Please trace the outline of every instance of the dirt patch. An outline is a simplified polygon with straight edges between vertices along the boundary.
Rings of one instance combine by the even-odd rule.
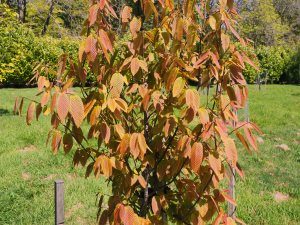
[[[279,203],[282,202],[288,201],[290,198],[291,197],[287,194],[286,194],[279,192],[275,192],[273,195],[275,201]]]
[[[259,144],[263,144],[264,142],[263,138],[259,137],[257,137],[257,141]]]
[[[280,149],[284,151],[286,151],[290,150],[289,146],[285,144],[280,144],[282,145],[276,145],[275,147]]]
[[[42,179],[46,181],[54,180],[56,178],[57,174],[51,174],[49,175],[44,178]]]
[[[22,153],[28,153],[33,152],[37,150],[36,146],[32,145],[30,145],[25,147],[21,149],[18,150]]]
[[[31,175],[29,173],[23,172],[21,176],[23,180],[25,180],[26,181],[31,179]]]
[[[69,209],[67,211],[65,215],[66,219],[70,218],[75,212],[82,208],[83,208],[83,204],[81,203],[76,203],[78,204],[74,205]]]
[[[67,179],[69,180],[73,180],[77,178],[77,175],[74,173],[70,173],[72,174],[67,174]]]

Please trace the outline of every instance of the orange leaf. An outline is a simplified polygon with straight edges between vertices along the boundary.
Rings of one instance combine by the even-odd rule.
[[[132,8],[128,6],[125,6],[122,11],[121,14],[122,23],[127,23],[129,22],[131,18]]]
[[[98,4],[94,4],[96,5],[91,6],[89,10],[89,25],[92,26],[96,21],[98,13],[98,11],[100,7],[100,5]]]
[[[238,156],[236,146],[234,140],[231,138],[225,138],[224,143],[226,156],[227,158],[231,163],[233,167],[236,167],[237,162],[238,158]]]
[[[127,151],[129,147],[129,144],[131,140],[130,134],[124,134],[124,135],[118,147],[118,151],[119,151],[121,155],[124,155]]]
[[[133,155],[136,160],[138,156],[139,156],[140,152],[140,150],[138,144],[138,133],[133,133],[130,138],[130,151],[132,155]]]
[[[42,94],[41,102],[41,106],[44,107],[48,102],[50,98],[50,93],[48,92],[44,92],[43,96]]]
[[[35,110],[36,106],[35,102],[31,102],[28,107],[26,119],[27,125],[30,125],[34,117]]]
[[[94,169],[96,177],[99,173],[101,173],[102,172],[104,176],[109,177],[112,175],[112,163],[110,159],[106,156],[104,155],[100,155],[96,160],[94,164]]]
[[[213,154],[209,154],[209,164],[211,168],[214,172],[218,178],[220,178],[221,168],[222,168],[221,164],[221,160],[220,158],[216,158]]]
[[[146,143],[146,141],[144,135],[141,133],[139,133],[138,136],[138,144],[140,151],[139,150],[141,159],[143,159],[145,154],[148,147]]]
[[[141,19],[139,18],[134,17],[130,23],[130,30],[133,37],[134,38],[138,37],[137,36],[137,32],[139,32],[141,28]]]
[[[158,215],[161,209],[161,206],[157,196],[153,196],[155,197],[152,197],[151,204],[152,210],[154,214],[154,215]]]
[[[131,72],[133,76],[138,72],[140,67],[139,60],[138,58],[133,58],[131,62]]]
[[[98,105],[97,107],[96,105],[92,111],[91,115],[90,116],[90,122],[91,126],[95,125],[97,121],[101,111],[101,107]]]
[[[63,93],[59,95],[57,101],[57,112],[59,117],[61,121],[64,121],[69,111],[70,105],[69,96],[68,98],[67,94]]]
[[[100,126],[100,134],[101,138],[105,141],[106,144],[108,144],[110,139],[111,135],[110,129],[106,123],[102,123]]]
[[[223,33],[221,33],[221,39],[222,47],[224,51],[224,52],[229,48],[230,44],[230,40],[229,36]]]
[[[52,145],[51,143],[52,150],[54,154],[57,154],[57,152],[60,146],[62,137],[61,132],[57,130],[54,130],[52,136]]]
[[[102,45],[100,46],[103,46],[112,53],[113,53],[113,49],[111,41],[109,37],[105,31],[101,29],[99,31],[99,37],[100,37],[99,39]]]
[[[191,108],[195,111],[197,111],[200,105],[200,98],[199,93],[195,90],[191,89],[187,89],[189,90],[186,90],[186,102],[187,106]]]
[[[139,177],[138,175],[138,180],[140,184],[143,188],[146,188],[147,187],[147,183],[143,176],[141,174]]]
[[[198,172],[200,167],[203,160],[203,147],[201,143],[194,143],[191,150],[191,156],[190,163],[192,170],[196,173]]]
[[[112,98],[115,98],[120,97],[120,95],[122,91],[124,84],[124,78],[122,74],[118,73],[114,73],[111,78],[110,83],[110,89],[111,87],[110,94]]]
[[[84,106],[82,101],[80,97],[76,95],[71,95],[70,98],[70,113],[72,117],[74,120],[76,127],[78,127],[78,129],[83,121],[84,117]]]

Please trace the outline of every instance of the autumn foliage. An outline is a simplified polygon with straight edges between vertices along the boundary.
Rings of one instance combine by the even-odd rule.
[[[250,152],[258,149],[254,132],[260,132],[256,125],[250,122],[239,120],[237,111],[245,106],[248,95],[247,86],[242,74],[246,63],[255,66],[245,53],[237,50],[234,43],[238,41],[244,46],[248,42],[237,34],[235,20],[238,16],[232,0],[209,1],[203,0],[198,1],[188,0],[181,1],[165,0],[137,0],[130,5],[123,5],[121,12],[116,13],[109,0],[92,1],[84,29],[87,37],[81,44],[77,64],[65,55],[60,58],[57,82],[51,83],[41,72],[36,75],[40,98],[38,102],[31,101],[27,113],[28,125],[41,114],[51,116],[52,129],[48,138],[55,154],[62,147],[66,153],[71,152],[74,156],[74,164],[88,167],[85,175],[105,176],[112,189],[110,198],[102,196],[99,202],[107,201],[107,206],[102,209],[99,218],[99,224],[164,224],[174,222],[181,224],[234,224],[242,221],[229,217],[223,210],[224,202],[236,203],[221,186],[221,181],[228,178],[233,168],[243,178],[243,172],[238,163],[236,139]],[[114,29],[109,21],[120,20],[121,29]],[[95,78],[90,86],[85,85],[88,72]],[[15,109],[20,111],[24,101],[20,98],[16,103]],[[81,88],[73,89],[75,83],[80,84]]]

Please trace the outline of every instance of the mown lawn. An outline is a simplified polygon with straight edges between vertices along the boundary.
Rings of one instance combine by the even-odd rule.
[[[17,95],[32,96],[37,91],[33,89],[0,89],[0,224],[54,224],[53,183],[55,179],[63,179],[65,183],[66,224],[95,224],[97,208],[95,204],[97,191],[104,193],[109,190],[102,180],[93,178],[84,179],[84,169],[72,167],[72,155],[66,156],[61,152],[55,157],[45,143],[49,127],[49,118],[41,118],[40,123],[34,122],[29,128],[25,122],[25,117],[14,116],[12,112],[14,100]],[[255,86],[250,86],[250,119],[260,125],[265,134],[262,138],[263,142],[258,153],[250,156],[245,149],[240,149],[240,162],[246,173],[245,181],[238,180],[236,189],[238,205],[237,215],[248,224],[254,225],[258,224],[275,225],[292,224],[290,225],[300,224],[300,106],[300,86],[285,86],[273,85],[265,87],[259,92]],[[283,144],[288,145],[289,149],[285,151],[275,146]]]

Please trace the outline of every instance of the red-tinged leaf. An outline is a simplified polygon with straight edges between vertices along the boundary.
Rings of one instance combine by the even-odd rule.
[[[132,155],[133,155],[136,160],[137,158],[140,154],[140,150],[138,142],[138,133],[133,133],[130,138],[130,151]]]
[[[110,14],[116,19],[118,19],[118,17],[114,10],[106,0],[105,3],[105,4]],[[101,0],[103,1],[105,0]]]
[[[229,161],[230,163],[231,161],[231,165],[235,168],[237,163],[238,157],[237,151],[234,140],[231,138],[226,138],[224,141],[225,150],[226,156]]]
[[[147,183],[143,176],[141,174],[139,177],[138,175],[138,180],[140,184],[143,188],[146,188],[147,187]]]
[[[249,64],[251,66],[258,71],[259,71],[259,66],[258,68],[256,64],[255,66],[255,64],[247,55],[243,53],[242,56],[245,62]]]
[[[187,89],[189,90],[186,90],[186,103],[188,107],[192,108],[195,112],[198,111],[200,104],[200,98],[199,93],[195,90],[191,89]]]
[[[98,7],[102,10],[103,10],[105,6],[107,0],[100,0],[99,3],[100,6]]]
[[[38,105],[37,103],[36,110],[36,120],[38,121],[40,115],[43,109],[41,106],[40,102]]]
[[[251,131],[248,127],[244,126],[244,132],[247,139],[250,144],[253,148],[253,149],[257,151],[258,150],[257,145],[257,143],[255,137],[254,137],[252,132]]]
[[[175,97],[179,96],[182,92],[185,86],[185,81],[182,77],[178,77],[175,81],[173,86],[173,90],[172,91],[173,97]]]
[[[38,80],[37,84],[38,82],[38,90],[41,91],[43,90],[45,84],[46,78],[43,76],[39,76]]]
[[[221,39],[222,47],[224,52],[229,48],[230,44],[230,37],[227,35],[223,33],[221,33]]]
[[[195,68],[199,68],[199,66],[205,62],[207,61],[205,60],[208,60],[210,53],[208,50],[207,52],[203,53],[195,63],[194,66]]]
[[[68,95],[64,93],[63,93],[59,95],[58,94],[57,103],[57,111],[59,118],[61,121],[65,121],[65,119],[68,114],[70,107],[70,101]]]
[[[98,11],[100,7],[100,5],[98,4],[94,4],[94,5],[90,7],[89,12],[89,19],[88,17],[89,22],[89,26],[90,26],[94,25],[97,19]]]
[[[137,58],[133,58],[130,65],[131,69],[131,72],[133,76],[138,72],[140,68],[139,59]]]
[[[55,92],[52,97],[50,107],[50,112],[53,113],[57,107],[57,102],[58,94],[59,93]],[[43,107],[42,104],[41,106]]]
[[[92,126],[96,124],[98,120],[98,118],[100,114],[101,110],[101,106],[97,105],[97,107],[96,105],[92,111],[91,115],[90,116],[90,125]]]
[[[230,197],[229,195],[224,192],[221,193],[221,194],[225,199],[227,201],[233,205],[236,206],[237,205],[235,200]]]
[[[131,18],[132,8],[128,6],[125,6],[122,10],[121,15],[122,23],[127,23],[129,22]]]
[[[201,143],[194,143],[191,150],[190,163],[190,165],[193,171],[196,173],[198,172],[203,160],[203,147]]]
[[[222,166],[220,165],[222,165],[221,160],[220,158],[216,158],[213,154],[209,154],[209,164],[211,168],[219,179],[221,176],[221,170]]]
[[[161,210],[161,206],[159,200],[157,196],[153,196],[155,197],[152,197],[151,204],[152,210],[154,214],[154,215],[158,215],[159,214]]]
[[[41,99],[41,106],[44,107],[48,102],[50,98],[50,93],[48,92],[44,92]]]
[[[57,154],[59,148],[61,143],[62,136],[60,131],[56,130],[54,130],[52,134],[52,141],[51,145],[53,153],[56,154]]]
[[[208,111],[204,108],[199,108],[199,110],[198,110],[200,122],[204,125],[208,123],[210,121]]]
[[[210,52],[210,54],[212,61],[216,66],[219,70],[221,67],[219,63],[219,61],[217,55],[212,52]]]
[[[107,33],[102,29],[100,29],[99,32],[99,37],[100,37],[99,39],[102,45],[108,50],[112,53],[113,53],[113,49],[111,41]]]
[[[137,215],[136,215],[131,207],[127,206],[126,207],[122,207],[120,211],[120,218],[124,225],[129,225],[138,224],[137,222],[136,224],[136,219]]]
[[[34,113],[35,113],[36,106],[35,102],[31,102],[28,107],[26,119],[27,125],[30,125],[34,117]]]
[[[213,223],[211,224],[214,225],[220,225],[223,219],[224,214],[221,210],[218,214],[219,215],[215,218]]]
[[[142,22],[141,24],[141,19],[139,18],[134,17],[130,23],[130,30],[133,37],[136,38],[137,36],[137,32],[139,32],[141,28]]]
[[[236,168],[235,168],[238,175],[239,175],[243,180],[245,176],[243,171],[239,164],[237,162],[237,164]]]
[[[97,46],[97,40],[91,35],[87,37],[85,47],[85,51],[88,55],[89,53],[90,59],[93,63],[95,59],[96,59],[97,55],[97,49],[96,44]]]
[[[230,67],[231,77],[232,79],[235,83],[236,84],[246,85],[247,84],[246,81],[243,76],[242,72],[242,68],[239,67],[235,65],[231,65]]]
[[[124,134],[124,135],[118,147],[118,150],[122,156],[128,151],[131,138],[130,139],[130,134]]]
[[[244,137],[240,132],[236,132],[236,135],[245,148],[248,150],[250,154],[252,153],[250,148],[247,142]]]
[[[69,134],[64,134],[63,139],[63,146],[65,154],[66,154],[72,149],[73,145],[73,139],[72,135],[68,133]]]
[[[76,127],[78,127],[79,128],[84,119],[84,106],[82,101],[80,97],[76,95],[71,95],[70,98],[70,113],[75,123]]]

